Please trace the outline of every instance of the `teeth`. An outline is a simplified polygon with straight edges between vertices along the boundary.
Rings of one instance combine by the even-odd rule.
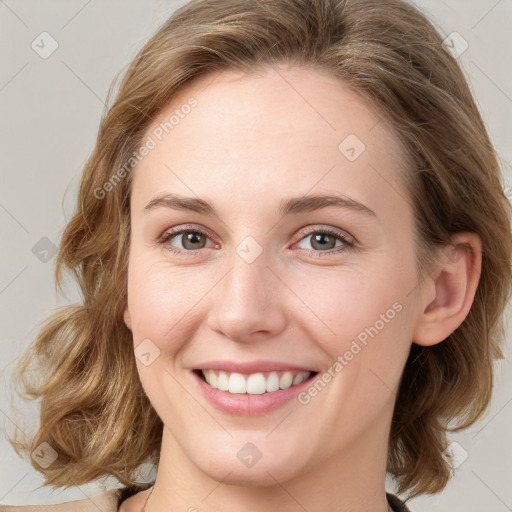
[[[281,377],[279,383],[281,389],[285,389],[290,388],[293,382],[293,374],[290,372],[285,372]]]
[[[210,371],[210,383],[212,387],[218,387],[218,379],[214,372],[212,371]]]
[[[247,390],[250,390],[249,394],[262,394],[266,392],[266,381],[265,376],[261,373],[257,373],[255,374],[251,374],[247,379]]]
[[[231,393],[238,393],[242,394],[247,392],[247,382],[245,378],[241,374],[237,373],[231,373],[229,380],[229,387],[228,391]],[[212,387],[214,387],[213,385],[212,383]]]
[[[295,376],[292,382],[292,385],[295,385],[299,384],[305,380],[304,375],[301,373]]]
[[[217,388],[220,390],[224,391],[228,391],[229,389],[229,380],[227,375],[226,372],[220,371],[217,380]],[[213,370],[209,370],[209,371],[213,373]]]
[[[279,378],[278,372],[270,372],[266,377],[264,373],[256,373],[246,376],[237,372],[230,373],[223,371],[205,370],[201,370],[204,376],[206,381],[211,387],[234,394],[262,394],[288,388],[301,383],[311,375],[310,371],[298,372],[285,371]]]
[[[278,374],[275,372],[271,372],[266,381],[266,391],[269,392],[277,391],[280,387],[280,380]]]

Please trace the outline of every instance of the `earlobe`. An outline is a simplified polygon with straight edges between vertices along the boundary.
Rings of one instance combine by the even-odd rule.
[[[123,318],[126,325],[130,330],[132,330],[132,326],[131,317],[128,308],[128,306],[126,306],[126,307],[123,314]]]
[[[413,336],[413,342],[419,345],[426,346],[434,345],[444,340],[463,323],[471,308],[479,281],[481,269],[481,241],[477,234],[468,232],[460,232],[451,236],[453,244],[445,249],[442,261],[435,274],[429,276],[430,284],[435,286],[435,294],[434,299],[420,306],[424,308],[419,314],[418,321]]]

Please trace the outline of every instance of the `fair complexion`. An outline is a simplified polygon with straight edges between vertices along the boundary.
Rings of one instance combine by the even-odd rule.
[[[398,384],[412,342],[426,346],[442,342],[467,316],[476,290],[481,262],[480,240],[471,233],[457,233],[452,240],[471,247],[470,252],[460,245],[422,282],[417,274],[413,233],[413,213],[399,174],[404,167],[400,142],[369,101],[326,73],[306,68],[283,66],[249,75],[228,71],[206,76],[182,89],[148,129],[147,134],[193,96],[199,103],[134,169],[131,197],[131,240],[128,276],[128,302],[124,317],[136,347],[144,340],[160,354],[147,366],[136,359],[141,383],[164,425],[160,462],[156,482],[146,508],[147,512],[199,510],[210,512],[319,511],[387,512],[385,490],[387,443]],[[293,399],[264,414],[249,416],[218,409],[200,391],[195,370],[214,360],[242,362],[275,361],[318,371],[308,388],[330,369],[340,355],[344,366],[307,404]],[[373,212],[330,206],[310,211],[280,213],[282,202],[306,195],[337,195],[357,201]],[[161,206],[145,208],[155,197],[170,193],[210,201],[218,215]],[[355,134],[367,148],[353,162],[337,147],[350,134]],[[345,356],[360,333],[377,324],[377,331],[353,357]],[[262,456],[251,468],[236,455],[250,442]],[[124,501],[121,512],[141,511],[148,494],[149,490]],[[352,248],[337,235],[321,235],[327,227],[354,243]],[[189,230],[163,238],[172,230]],[[259,255],[249,262],[245,255]]]

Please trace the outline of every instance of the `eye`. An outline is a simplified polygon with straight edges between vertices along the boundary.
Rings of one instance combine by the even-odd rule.
[[[174,253],[193,255],[196,250],[205,248],[206,242],[209,237],[207,233],[191,226],[184,226],[179,229],[168,231],[163,235],[159,242],[160,244],[164,245],[166,249]],[[170,243],[173,239],[177,239],[182,245],[182,248],[177,248]],[[218,247],[215,243],[213,247]]]
[[[298,243],[306,242],[308,244],[314,249],[315,257],[321,257],[325,255],[330,255],[348,250],[354,246],[354,241],[343,232],[330,228],[317,229],[314,228],[309,230],[306,234]],[[333,250],[341,245],[345,246],[340,250]],[[299,247],[302,249],[311,250],[307,247]],[[341,244],[337,245],[337,241],[341,241]]]
[[[344,233],[338,230],[331,228],[312,228],[307,231],[297,243],[300,249],[307,250],[314,254],[314,257],[320,257],[349,250],[354,247],[354,240]],[[177,254],[185,254],[192,257],[197,251],[206,247],[207,242],[210,238],[208,233],[193,226],[183,226],[179,228],[165,232],[158,242],[168,250]],[[298,244],[306,242],[309,237],[312,250],[307,247],[300,247]],[[175,238],[183,247],[177,247],[171,243]],[[209,247],[219,247],[219,244],[213,244]],[[339,249],[340,245],[344,247]]]

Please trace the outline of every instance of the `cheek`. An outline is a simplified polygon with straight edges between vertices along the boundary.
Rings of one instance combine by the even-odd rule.
[[[194,317],[196,310],[194,306],[206,295],[211,285],[191,269],[172,267],[165,263],[157,262],[153,264],[140,260],[130,268],[128,284],[128,302],[135,342],[136,343],[145,338],[149,338],[163,350],[168,350],[173,338],[181,338]]]
[[[134,259],[130,261],[128,277],[128,305],[132,322],[135,343],[137,343],[138,339],[148,337],[153,339],[161,327],[161,323],[163,318],[162,314],[168,307],[166,301],[170,299],[164,294],[162,289],[165,284],[165,280],[161,279],[157,279],[157,275],[146,265],[143,258]]]
[[[316,338],[323,332],[322,338],[336,349],[339,344],[350,340],[365,332],[365,328],[369,327],[377,322],[378,326],[382,327],[381,315],[391,320],[395,318],[397,306],[393,307],[399,295],[395,289],[390,291],[389,286],[379,276],[381,272],[362,270],[354,272],[352,268],[349,272],[326,271],[324,275],[318,275],[313,279],[308,279],[306,284],[302,285],[296,295],[307,298],[304,302],[308,308],[307,318],[310,324],[314,324],[316,331]],[[364,333],[359,338],[364,340]]]
[[[391,258],[372,265],[344,271],[327,271],[325,276],[319,274],[316,279],[302,280],[303,284],[299,292],[301,297],[307,297],[308,310],[301,321],[302,329],[308,332],[308,337],[322,345],[322,349],[330,356],[331,361],[342,359],[337,373],[343,373],[345,382],[355,384],[357,379],[362,379],[357,388],[363,393],[371,395],[373,386],[380,378],[392,388],[397,384],[411,344],[412,321],[413,317],[405,300],[412,287],[412,275],[407,269],[405,264],[397,268],[397,261]],[[368,391],[364,391],[365,386],[369,386]]]

